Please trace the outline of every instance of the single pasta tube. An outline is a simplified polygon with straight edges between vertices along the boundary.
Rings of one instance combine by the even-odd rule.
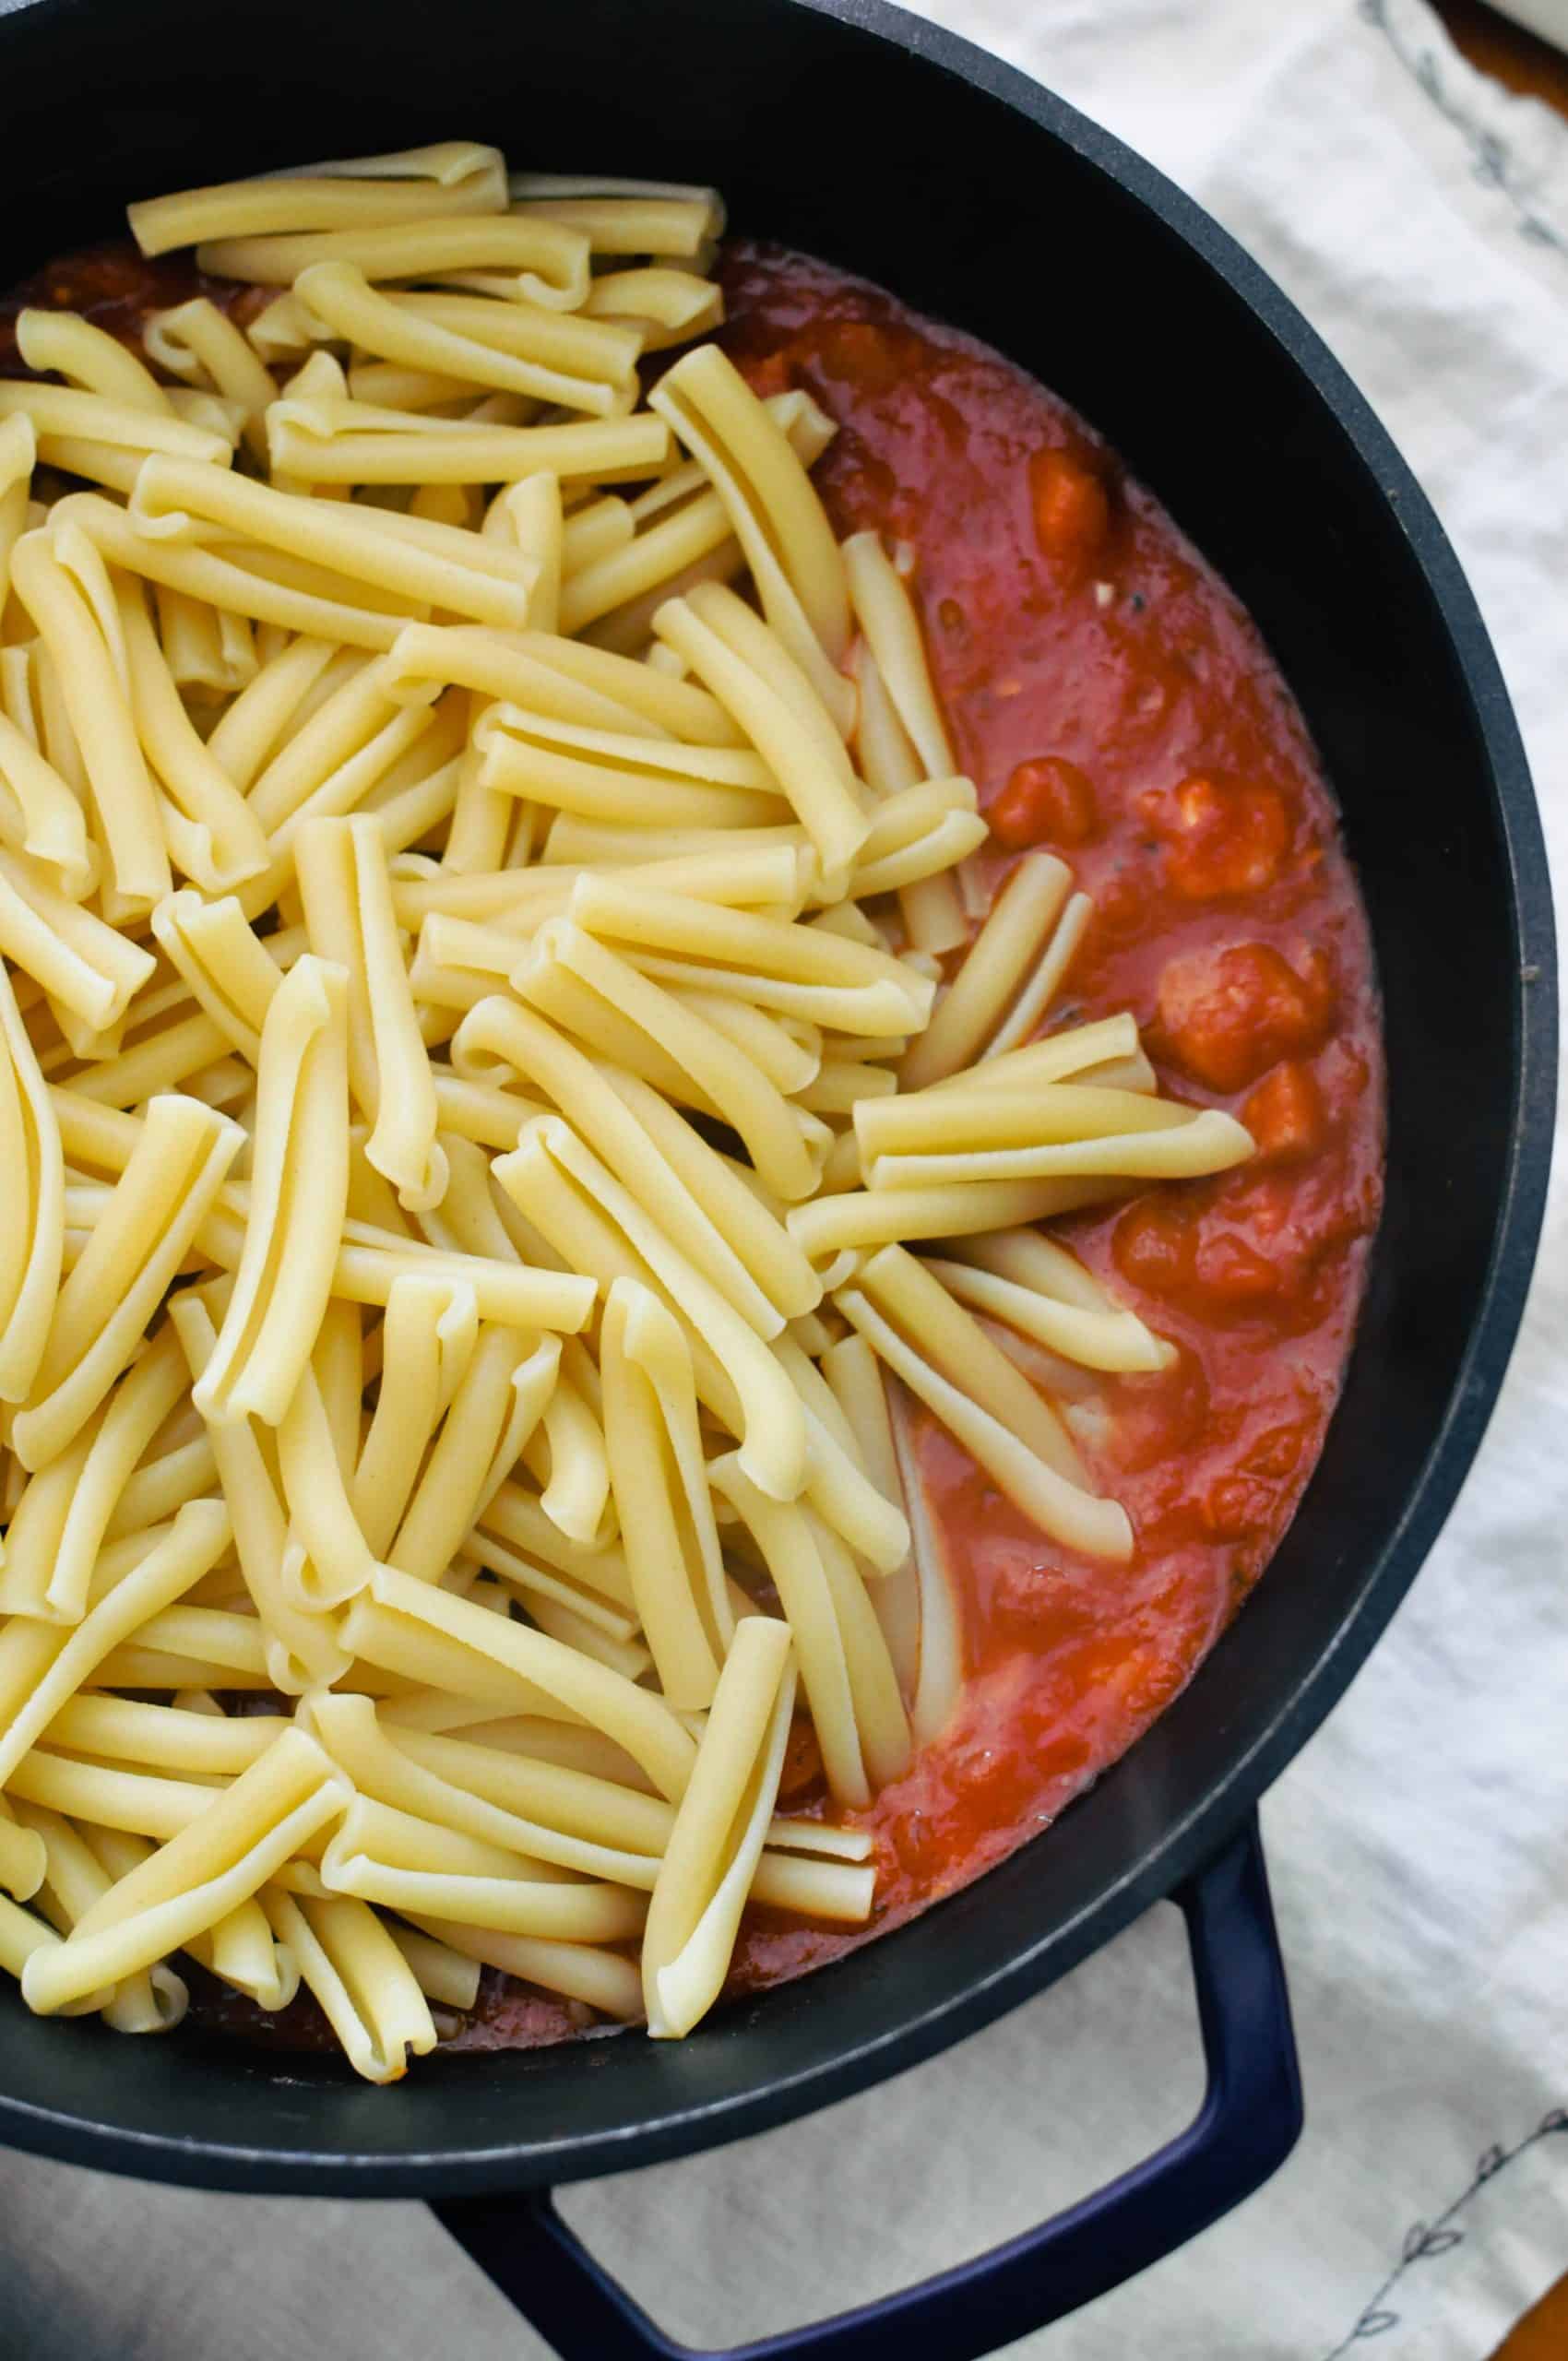
[[[204,1416],[217,1418],[255,1414],[272,1426],[281,1419],[310,1354],[331,1287],[348,1188],[347,979],[342,967],[308,955],[297,962],[271,1001],[261,1038],[252,1198],[234,1287],[213,1353],[193,1395]]]
[[[705,1470],[690,1354],[679,1325],[653,1295],[625,1279],[610,1287],[601,1327],[600,1352],[610,1471],[636,1608],[665,1696],[677,1710],[703,1710],[711,1703],[722,1660],[733,1641],[735,1625],[724,1586],[722,1560]]]
[[[658,2038],[685,2035],[718,1997],[729,1964],[741,1915],[757,1868],[781,1773],[795,1686],[789,1628],[764,1616],[743,1619],[718,1682],[693,1774],[675,1817],[644,1928],[642,1967],[649,2031]]]
[[[46,1347],[60,1283],[63,1234],[63,1154],[55,1113],[7,974],[0,974],[0,1157],[11,1180],[12,1200],[7,1219],[0,1232],[0,1402],[18,1404],[28,1399]]]
[[[214,1199],[244,1136],[234,1123],[194,1100],[170,1096],[152,1098],[127,1165],[54,1305],[47,1339],[27,1403],[12,1418],[12,1446],[25,1465],[37,1468],[69,1446],[128,1362]]]
[[[1131,1555],[1134,1535],[1125,1513],[1117,1502],[1093,1495],[1063,1475],[942,1371],[859,1289],[846,1287],[834,1297],[837,1308],[885,1363],[978,1461],[1004,1492],[1049,1536],[1095,1558],[1121,1563]]]
[[[398,942],[380,831],[374,818],[362,816],[307,822],[296,837],[296,860],[308,934],[317,954],[341,960],[347,971],[349,1080],[355,1097],[373,1127],[365,1149],[367,1159],[397,1187],[400,1202],[414,1211],[439,1203],[446,1189],[446,1160],[436,1142],[437,1107],[429,1060],[421,1037]]]
[[[59,1951],[35,1953],[23,1971],[23,1994],[30,2008],[48,2014],[101,1985],[136,1972],[203,1932],[255,1894],[305,1841],[346,1808],[347,1789],[316,1743],[292,1726],[282,1733],[266,1754],[214,1798],[204,1813],[115,1884],[77,1923]]]
[[[1002,888],[952,983],[939,1001],[928,1026],[905,1057],[900,1086],[912,1093],[984,1057],[996,1056],[1027,1039],[1060,989],[1092,908],[1087,896],[1073,894],[1071,872],[1051,854],[1026,852]]]
[[[852,862],[870,827],[834,718],[822,706],[815,684],[738,597],[720,584],[708,582],[659,607],[653,619],[657,637],[683,658],[763,755],[818,850],[826,892],[842,894]]]
[[[128,224],[141,252],[149,257],[207,239],[244,237],[345,227],[375,226],[455,215],[504,213],[507,203],[505,160],[499,150],[468,142],[446,142],[399,153],[317,165],[145,200],[127,207]]]

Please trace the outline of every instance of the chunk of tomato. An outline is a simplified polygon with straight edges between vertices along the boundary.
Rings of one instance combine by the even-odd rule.
[[[1297,1061],[1288,1060],[1279,1063],[1253,1089],[1244,1104],[1241,1120],[1253,1135],[1260,1160],[1277,1166],[1304,1162],[1316,1153],[1324,1141],[1324,1111],[1321,1091],[1310,1067]]]
[[[1168,792],[1140,798],[1140,812],[1167,848],[1164,869],[1171,890],[1182,899],[1202,900],[1238,896],[1262,889],[1273,882],[1289,848],[1290,820],[1283,797],[1270,786],[1220,780],[1196,773]]]
[[[1007,850],[1024,850],[1045,842],[1076,847],[1093,835],[1097,818],[1092,783],[1078,766],[1058,756],[1042,756],[1019,763],[986,813],[992,836]]]
[[[1158,989],[1158,1024],[1170,1054],[1193,1078],[1217,1092],[1234,1092],[1244,1088],[1281,1058],[1306,1053],[1321,1046],[1332,1020],[1334,993],[1325,961],[1310,954],[1299,973],[1273,945],[1255,941],[1221,947],[1206,947],[1179,955],[1165,966]]]
[[[1106,489],[1097,471],[1064,448],[1051,447],[1037,453],[1029,464],[1030,488],[1037,542],[1042,554],[1054,561],[1083,564],[1101,547],[1110,527],[1110,504]]]

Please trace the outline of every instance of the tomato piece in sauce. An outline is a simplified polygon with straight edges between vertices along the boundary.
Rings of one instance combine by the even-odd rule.
[[[1095,832],[1096,815],[1093,784],[1078,765],[1055,756],[1045,756],[1016,765],[1003,790],[991,804],[987,816],[993,839],[1008,850],[1023,850],[1044,843],[1072,848],[1087,842]]]
[[[1099,473],[1069,450],[1052,447],[1037,454],[1029,468],[1037,543],[1046,559],[1082,565],[1097,554],[1106,540],[1111,519],[1110,502]]]

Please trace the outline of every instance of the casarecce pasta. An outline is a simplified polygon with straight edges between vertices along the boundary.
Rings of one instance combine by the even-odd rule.
[[[1052,1021],[1093,910],[1066,861],[1028,850],[971,927],[983,821],[929,672],[909,552],[835,530],[811,478],[836,425],[802,388],[755,392],[719,343],[713,193],[509,177],[497,149],[459,141],[150,199],[130,210],[145,255],[195,246],[203,268],[265,295],[172,303],[147,317],[138,353],[72,312],[23,312],[22,357],[63,383],[0,385],[0,1105],[17,1198],[0,1259],[0,1372],[7,1531],[0,1571],[0,1960],[31,2007],[155,2033],[182,2012],[190,1964],[268,2009],[306,1987],[357,2073],[391,2082],[475,1999],[481,1964],[663,2037],[687,2034],[722,1992],[747,1903],[863,1928],[877,1895],[869,1804],[941,1736],[965,1681],[964,1631],[908,1438],[918,1404],[1044,1536],[1116,1580],[1134,1534],[1073,1431],[1074,1382],[1168,1367],[1172,1349],[1034,1224],[1154,1179],[1220,1173],[1252,1151],[1241,1121],[1161,1096],[1132,1017]],[[787,1757],[820,1751],[824,1809],[788,1810]],[[644,356],[685,344],[644,397]]]

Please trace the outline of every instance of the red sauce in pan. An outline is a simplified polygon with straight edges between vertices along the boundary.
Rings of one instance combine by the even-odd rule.
[[[1167,1092],[1241,1114],[1261,1144],[1256,1160],[1216,1180],[1164,1185],[1118,1209],[1058,1224],[1054,1231],[1181,1353],[1168,1375],[1103,1380],[1079,1440],[1093,1474],[1130,1512],[1138,1543],[1128,1568],[1097,1566],[1043,1540],[933,1421],[921,1428],[922,1465],[962,1591],[968,1679],[949,1731],[861,1816],[877,1836],[874,1933],[968,1881],[1040,1828],[1129,1747],[1183,1685],[1268,1561],[1316,1462],[1349,1349],[1382,1188],[1383,1078],[1377,997],[1366,922],[1319,765],[1296,706],[1243,608],[1083,420],[995,354],[827,267],[773,248],[736,243],[726,259],[730,350],[760,392],[803,386],[841,425],[814,478],[840,532],[874,526],[916,552],[915,590],[957,756],[993,820],[997,878],[1026,844],[1055,850],[1097,903],[1090,931],[1051,1025],[1131,1009]],[[756,1911],[742,1937],[734,1981],[746,1989],[815,1964],[862,1939]],[[820,1800],[806,1758],[794,1808]]]
[[[188,250],[152,259],[143,257],[130,240],[110,242],[53,259],[0,298],[0,376],[29,375],[16,350],[16,314],[27,307],[76,312],[139,350],[140,330],[148,315],[205,295],[244,322],[257,314],[277,291],[214,279],[198,270]]]
[[[876,1835],[877,1899],[871,1928],[851,1934],[754,1910],[742,1931],[731,1987],[747,1990],[817,1965],[965,1883],[1038,1831],[1131,1745],[1183,1685],[1268,1561],[1318,1457],[1351,1340],[1381,1191],[1384,1074],[1370,938],[1328,793],[1300,715],[1246,611],[1083,420],[993,353],[824,265],[773,248],[734,241],[726,254],[727,346],[760,392],[804,386],[841,428],[815,476],[838,530],[874,527],[917,552],[916,593],[957,754],[992,819],[997,879],[1022,848],[1039,843],[1068,859],[1097,913],[1051,1026],[1131,1009],[1167,1092],[1241,1114],[1261,1145],[1254,1161],[1214,1180],[1168,1185],[1057,1227],[1064,1240],[1181,1353],[1168,1374],[1101,1380],[1085,1402],[1078,1438],[1094,1477],[1126,1504],[1138,1537],[1129,1567],[1099,1567],[1041,1539],[941,1430],[924,1423],[919,1450],[961,1591],[968,1679],[950,1729],[861,1816]],[[248,305],[255,296],[116,246],[55,263],[0,308],[0,373],[18,370],[9,325],[19,299],[75,307],[128,337],[145,312],[199,291]],[[584,2013],[487,1973],[481,2010],[457,2046],[534,2045],[573,2033]],[[826,1809],[809,1731],[802,1725],[787,1770],[791,1809]],[[213,1991],[200,2012],[253,2032],[255,2012]],[[313,2027],[298,2006],[278,2034],[308,2044]]]

